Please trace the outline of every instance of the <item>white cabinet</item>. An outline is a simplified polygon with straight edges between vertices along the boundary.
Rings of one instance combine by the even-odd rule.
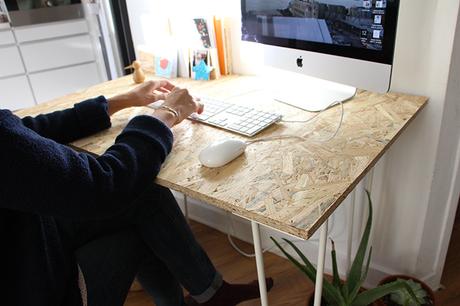
[[[0,108],[7,108],[13,110],[31,106],[74,92],[101,82],[106,79],[103,73],[105,69],[104,63],[99,59],[103,56],[96,52],[101,52],[97,40],[92,39],[89,32],[88,21],[82,18],[72,20],[25,26],[10,29],[0,30]]]
[[[90,63],[88,64],[81,65],[31,74],[29,76],[32,86],[34,92],[38,103],[46,102],[50,100],[85,88],[98,83],[101,81],[98,71],[98,66],[94,63]]]
[[[27,79],[26,75],[2,79],[0,79],[0,108],[5,109],[15,110],[28,107],[35,105],[33,96],[29,85]]]
[[[20,46],[24,61],[28,72],[33,72],[88,62],[95,60],[94,52],[91,40],[89,35],[81,35],[70,37],[25,44]]]
[[[0,46],[5,45],[15,44],[15,40],[11,30],[9,29],[7,30],[0,30]]]
[[[89,31],[87,23],[85,19],[77,19],[68,21],[40,24],[30,26],[26,26],[20,27],[15,29],[16,38],[19,43],[48,39],[52,39],[67,36],[75,35],[79,34],[88,33]]]
[[[2,47],[0,45],[0,78],[15,75],[24,74],[25,72],[20,56],[17,46],[13,45],[14,46]]]

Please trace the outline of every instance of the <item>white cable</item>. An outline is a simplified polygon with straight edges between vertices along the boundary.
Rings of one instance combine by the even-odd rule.
[[[255,257],[255,253],[247,253],[240,249],[233,240],[231,233],[234,234],[234,229],[232,215],[231,213],[228,213],[229,220],[228,224],[227,237],[230,244],[234,249],[236,251],[241,255],[245,257],[251,258]],[[276,247],[275,243],[272,246],[264,249],[262,249],[262,253],[264,253]],[[299,242],[304,242],[307,240],[302,240],[298,239],[300,240],[289,240],[294,243]],[[281,244],[287,244],[286,242],[282,241]]]
[[[312,120],[319,116],[320,114],[331,107],[336,105],[340,103],[340,104],[344,104],[343,103],[342,101],[334,101],[319,111],[313,116],[309,118],[306,120],[281,120],[281,122],[290,123],[307,123]]]
[[[321,140],[318,141],[322,142],[327,142],[335,138],[339,131],[342,125],[344,116],[344,109],[343,102],[341,101],[339,101],[341,108],[341,115],[339,123],[334,133],[328,138]]]
[[[340,104],[341,106],[341,114],[339,123],[336,129],[333,134],[329,137],[325,139],[321,139],[317,140],[313,139],[309,139],[302,136],[286,134],[282,135],[268,137],[251,140],[246,141],[247,145],[259,142],[279,140],[286,139],[295,138],[300,139],[306,141],[311,141],[311,140],[319,142],[327,142],[331,140],[336,137],[342,125],[344,116],[344,111],[343,102],[341,101],[335,101],[334,104]],[[323,109],[318,113],[314,116],[306,120],[302,121],[286,121],[282,120],[281,122],[296,123],[307,123],[318,116],[318,115],[322,113],[325,109]]]
[[[231,233],[234,234],[234,228],[233,223],[232,214],[228,212],[228,214],[227,212],[229,222],[227,223],[228,227],[227,232],[227,237],[230,244],[239,254],[245,257],[251,258],[255,257],[255,254],[253,253],[247,253],[240,249],[235,243],[232,238]],[[263,249],[262,252],[263,253],[267,251],[267,249]]]

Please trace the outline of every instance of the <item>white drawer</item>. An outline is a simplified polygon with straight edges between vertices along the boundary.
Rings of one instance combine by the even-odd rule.
[[[38,103],[46,102],[50,100],[88,87],[102,82],[98,70],[96,63],[91,63],[87,64],[54,70],[32,74],[29,76],[31,81],[33,90]]]
[[[0,79],[0,108],[14,110],[30,107],[35,105],[33,96],[27,80],[26,76],[20,76],[4,79]]]
[[[92,46],[92,43],[89,35],[81,35],[83,36],[78,36],[47,41],[32,43],[20,46],[27,71],[31,72],[55,68],[96,60]]]
[[[15,31],[18,42],[25,42],[39,40],[43,39],[56,38],[66,36],[74,35],[88,32],[88,27],[87,23],[85,19],[77,19],[77,20],[57,22],[33,25],[29,26],[25,26],[16,28]]]
[[[11,46],[9,47],[0,47],[0,77],[15,75],[25,73],[23,65],[20,56],[19,51],[16,46]]]
[[[0,45],[2,45],[15,44],[15,40],[11,30],[3,30],[5,31],[0,31]]]

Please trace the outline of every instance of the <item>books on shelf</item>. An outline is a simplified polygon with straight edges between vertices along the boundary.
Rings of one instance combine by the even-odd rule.
[[[216,45],[219,63],[220,70],[222,75],[227,75],[232,73],[231,62],[231,46],[230,23],[228,19],[221,17],[215,16],[213,20],[214,20],[214,24],[216,41]]]

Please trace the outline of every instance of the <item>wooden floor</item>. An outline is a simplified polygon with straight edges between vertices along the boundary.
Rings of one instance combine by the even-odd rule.
[[[227,241],[226,235],[208,227],[194,222],[192,228],[198,239],[218,269],[227,281],[238,283],[248,282],[257,278],[255,266],[255,259],[246,259],[233,250]],[[312,284],[285,259],[269,253],[265,253],[264,257],[267,276],[272,276],[276,282],[269,296],[270,306],[290,305],[295,306],[304,306],[308,297],[311,293],[313,288]],[[460,219],[458,215],[452,236],[442,283],[447,289],[436,292],[437,306],[460,306],[460,255]],[[154,302],[142,291],[130,293],[124,306],[151,306]],[[253,306],[260,305],[259,299],[239,304],[243,306]],[[241,247],[250,252],[253,247],[249,244],[236,240]]]
[[[446,288],[437,292],[436,291],[437,304],[440,306],[456,306],[460,305],[460,232],[460,205],[457,209],[457,213],[452,234],[442,278],[441,283]]]

